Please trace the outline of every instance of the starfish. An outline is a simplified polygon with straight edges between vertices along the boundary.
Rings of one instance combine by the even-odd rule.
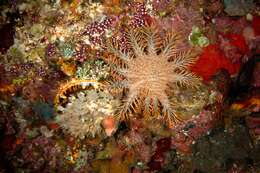
[[[133,30],[130,30],[127,34],[127,42],[130,48],[122,50],[119,43],[115,43],[109,42],[108,47],[109,52],[112,54],[111,58],[116,73],[122,76],[123,80],[117,80],[113,85],[117,88],[125,88],[127,92],[126,98],[123,102],[122,108],[120,111],[120,116],[127,119],[133,113],[138,113],[142,112],[145,117],[157,116],[158,117],[162,116],[168,123],[172,124],[182,119],[175,114],[174,107],[170,100],[170,93],[176,89],[182,87],[194,87],[199,83],[200,79],[189,70],[189,66],[193,64],[196,59],[192,51],[193,50],[181,51],[180,48],[181,40],[179,35],[171,31],[166,31],[163,37],[160,31],[154,27],[145,27]]]

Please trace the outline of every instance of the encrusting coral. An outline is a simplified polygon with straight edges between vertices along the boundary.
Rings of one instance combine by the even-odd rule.
[[[120,114],[122,119],[127,119],[133,113],[138,113],[143,112],[144,117],[156,116],[157,117],[162,116],[170,126],[182,119],[174,112],[174,106],[170,100],[170,96],[173,91],[182,87],[195,87],[200,83],[200,79],[189,70],[189,66],[193,64],[196,59],[195,53],[191,50],[184,51],[180,51],[180,46],[182,41],[179,35],[173,31],[166,31],[163,33],[153,26],[149,26],[127,31],[127,42],[129,49],[121,49],[118,43],[110,41],[108,41],[108,50],[111,54],[108,59],[115,66],[114,71],[121,77],[117,82],[112,83],[112,87],[126,89],[127,93],[127,97],[124,101]]]

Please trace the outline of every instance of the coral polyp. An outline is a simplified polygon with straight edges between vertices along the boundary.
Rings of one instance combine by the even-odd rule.
[[[182,41],[179,35],[173,31],[164,31],[166,32],[159,31],[156,27],[150,26],[128,31],[127,38],[130,49],[128,50],[121,50],[119,44],[109,42],[108,49],[113,56],[111,56],[111,60],[115,65],[115,71],[124,79],[118,81],[113,84],[115,88],[121,87],[127,90],[127,97],[123,104],[120,114],[123,119],[128,118],[133,113],[143,113],[144,117],[149,117],[154,116],[158,117],[162,116],[170,125],[174,124],[182,118],[175,114],[173,103],[170,98],[176,89],[180,89],[182,87],[194,87],[200,83],[200,79],[188,69],[195,62],[196,56],[192,50],[181,51],[181,45]]]

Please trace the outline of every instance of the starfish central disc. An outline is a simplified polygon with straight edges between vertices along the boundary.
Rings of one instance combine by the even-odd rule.
[[[126,75],[130,85],[128,86],[131,86],[130,90],[134,91],[136,90],[143,91],[147,92],[150,97],[157,96],[159,95],[159,93],[163,92],[167,89],[168,77],[170,77],[173,72],[173,69],[167,60],[168,59],[163,59],[158,56],[150,57],[152,56],[141,56],[143,57],[138,57],[134,59],[128,63],[128,74]],[[158,85],[158,82],[160,82],[160,85]]]

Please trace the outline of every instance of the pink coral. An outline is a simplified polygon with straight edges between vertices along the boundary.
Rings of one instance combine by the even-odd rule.
[[[172,27],[177,31],[182,32],[185,37],[187,38],[191,31],[193,26],[197,26],[202,28],[204,25],[204,21],[202,16],[198,11],[193,9],[194,8],[187,8],[182,5],[181,5],[177,7],[176,8],[175,14],[176,13],[172,19],[173,23],[172,22]]]
[[[152,0],[152,6],[154,11],[158,12],[162,12],[166,10],[167,10],[167,9],[171,4],[170,0]]]

